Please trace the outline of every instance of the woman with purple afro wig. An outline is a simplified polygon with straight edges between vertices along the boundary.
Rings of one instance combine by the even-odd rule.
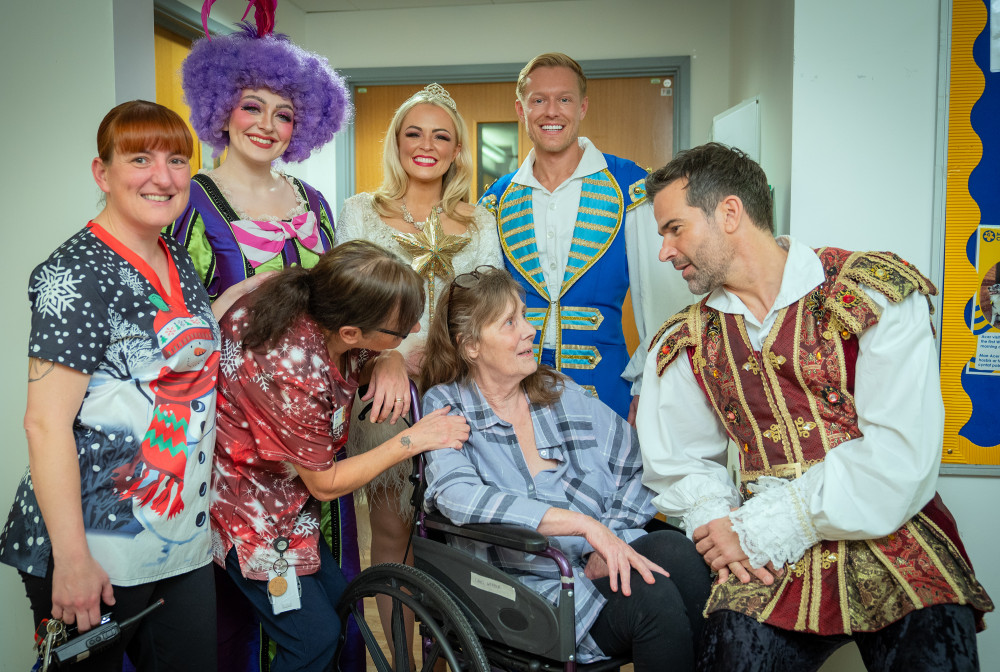
[[[182,83],[193,126],[201,140],[215,148],[214,156],[227,152],[220,166],[192,177],[189,206],[168,231],[186,247],[211,298],[248,277],[294,265],[311,269],[334,244],[334,219],[328,202],[317,190],[275,168],[275,161],[299,162],[328,142],[350,117],[351,107],[343,79],[331,69],[326,59],[299,47],[284,36],[273,34],[275,0],[254,0],[257,28],[245,21],[232,35],[207,37],[196,42],[182,66]],[[244,672],[258,670],[258,656],[249,654],[259,641],[262,655],[267,655],[267,638],[258,627],[250,605],[223,570],[217,573],[219,671]],[[360,571],[353,497],[348,494],[332,504],[324,504],[323,519],[331,519],[327,541],[348,582]],[[349,631],[340,666],[347,672],[365,669],[360,634]],[[206,19],[213,0],[206,0],[201,16]]]
[[[294,133],[281,159],[285,162],[299,162],[330,141],[349,118],[351,109],[348,92],[342,78],[330,68],[326,58],[302,49],[282,35],[269,34],[258,38],[254,26],[241,23],[241,29],[230,35],[196,41],[182,66],[182,83],[186,102],[191,109],[190,121],[200,139],[215,149],[214,156],[218,156],[230,143],[227,123],[244,89],[265,89],[290,100],[294,108]]]

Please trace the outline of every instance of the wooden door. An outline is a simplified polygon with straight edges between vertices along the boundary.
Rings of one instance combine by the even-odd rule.
[[[190,123],[190,108],[184,103],[180,75],[181,63],[190,51],[191,41],[158,25],[154,29],[154,48],[156,87],[156,102],[179,114],[187,125],[194,141],[194,150],[190,165],[192,175],[202,167],[202,147],[197,135]],[[211,160],[210,150],[205,158]]]
[[[667,163],[673,157],[673,89],[669,78],[627,77],[588,80],[589,110],[581,125],[581,135],[586,136],[603,152],[631,159],[646,169],[653,170]],[[411,85],[355,86],[355,183],[357,192],[370,191],[381,185],[382,145],[385,132],[397,107],[422,87]],[[514,106],[515,81],[484,83],[453,83],[446,86],[468,126],[467,135],[473,159],[478,156],[476,143],[478,123],[518,121]],[[638,345],[630,297],[627,295],[623,308],[623,327],[630,352]],[[519,129],[518,163],[522,162],[532,147],[522,125]],[[478,184],[478,166],[476,166],[472,185]]]

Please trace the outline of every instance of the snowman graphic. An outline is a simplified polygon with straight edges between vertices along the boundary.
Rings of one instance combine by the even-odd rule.
[[[191,316],[183,305],[170,306],[157,294],[152,294],[148,299],[159,310],[154,319],[158,347],[170,366],[162,367],[160,375],[149,387],[154,394],[153,413],[139,450],[133,459],[111,474],[120,499],[135,498],[140,507],[147,507],[160,516],[174,517],[183,510],[184,477],[190,450],[188,440],[192,403],[211,393],[217,382],[220,353],[215,350],[212,329],[202,318]]]

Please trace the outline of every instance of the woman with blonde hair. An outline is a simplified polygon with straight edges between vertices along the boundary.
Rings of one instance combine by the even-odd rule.
[[[494,217],[485,209],[468,203],[472,181],[472,162],[466,125],[447,90],[435,83],[412,95],[396,111],[386,132],[383,148],[383,183],[376,191],[357,194],[346,201],[337,226],[337,244],[358,238],[374,242],[406,261],[425,279],[426,301],[419,333],[409,335],[398,349],[404,353],[411,376],[419,370],[423,348],[436,300],[454,276],[482,264],[503,265]],[[410,530],[410,512],[408,487],[409,463],[401,463],[374,480],[367,488],[372,534],[371,563],[403,561]],[[396,430],[387,424],[379,425],[356,423],[347,445],[348,454],[358,454],[377,446]],[[406,395],[396,400],[402,411],[408,410],[410,399]],[[379,605],[385,626],[389,614]]]

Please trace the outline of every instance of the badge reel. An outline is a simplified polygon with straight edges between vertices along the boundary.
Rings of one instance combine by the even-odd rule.
[[[289,547],[289,540],[285,537],[277,537],[272,545],[279,555],[268,572],[267,593],[275,615],[301,608],[301,585],[297,577],[295,569],[283,556],[285,552]]]

